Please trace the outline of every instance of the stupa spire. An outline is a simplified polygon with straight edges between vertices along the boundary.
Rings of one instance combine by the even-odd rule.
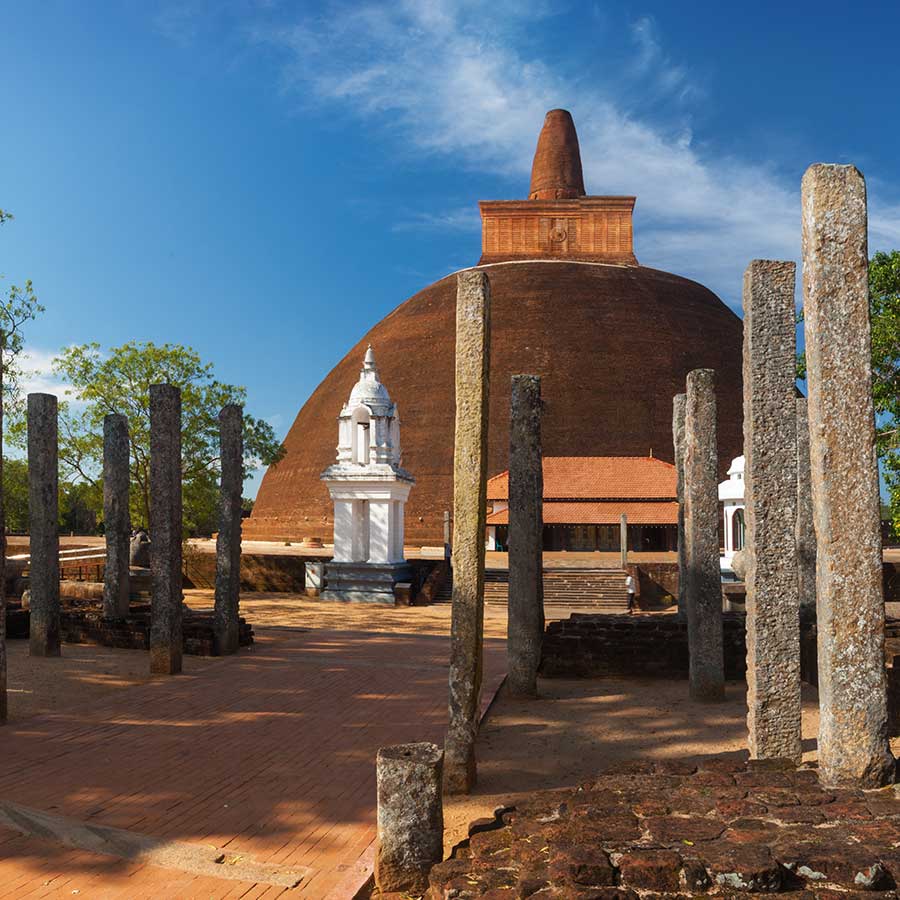
[[[529,196],[530,200],[573,199],[586,196],[578,139],[573,119],[569,111],[562,109],[553,109],[547,113],[538,141],[533,163]]]
[[[363,371],[365,372],[372,371],[377,373],[377,370],[374,353],[371,344],[369,344],[364,359]]]

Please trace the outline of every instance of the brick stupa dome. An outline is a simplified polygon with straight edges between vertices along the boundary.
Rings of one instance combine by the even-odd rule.
[[[544,402],[543,449],[545,456],[654,456],[672,463],[672,396],[684,391],[686,374],[695,367],[713,368],[717,375],[720,479],[724,477],[731,460],[742,452],[742,321],[710,291],[694,281],[636,264],[632,246],[631,215],[634,197],[584,197],[577,140],[570,114],[556,109],[548,114],[536,154],[530,201],[482,201],[483,251],[480,263],[491,280],[492,307],[489,477],[508,469],[510,375],[522,372],[541,375]],[[403,465],[418,481],[407,502],[406,544],[441,544],[444,511],[453,508],[455,273],[413,295],[362,336],[305,402],[285,440],[286,458],[267,471],[243,535],[248,539],[293,540],[316,536],[331,540],[334,512],[319,474],[334,461],[336,420],[369,344],[377,354],[381,378],[398,406],[403,424]]]

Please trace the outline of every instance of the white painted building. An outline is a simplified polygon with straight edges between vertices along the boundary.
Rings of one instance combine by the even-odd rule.
[[[415,479],[402,468],[399,412],[380,380],[373,352],[369,346],[359,378],[339,416],[339,435],[336,462],[321,474],[334,504],[334,557],[326,566],[324,599],[393,602],[393,585],[408,578],[410,572],[404,561],[404,522],[405,504]]]
[[[731,572],[731,561],[735,553],[744,548],[745,538],[745,515],[744,482],[745,460],[744,456],[739,456],[733,460],[728,471],[728,479],[718,485],[718,498],[723,505],[724,527],[724,554],[721,560],[722,569]]]

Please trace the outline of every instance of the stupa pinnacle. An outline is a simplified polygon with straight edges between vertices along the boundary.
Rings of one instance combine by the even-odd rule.
[[[538,140],[533,162],[529,195],[530,200],[574,199],[586,195],[578,139],[573,119],[569,111],[562,109],[553,109],[547,113]]]

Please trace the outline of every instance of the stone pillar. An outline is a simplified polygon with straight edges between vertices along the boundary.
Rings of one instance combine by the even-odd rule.
[[[799,397],[795,399],[796,405],[797,455],[797,500],[795,533],[798,576],[798,591],[800,608],[814,611],[816,607],[816,544],[810,478],[810,445],[808,421],[807,398]]]
[[[376,766],[377,790],[377,846],[375,866],[375,884],[381,893],[393,892],[419,896],[428,891],[428,877],[431,867],[443,859],[443,829],[442,784],[443,752],[433,743],[412,743],[378,749]]]
[[[445,560],[450,558],[451,540],[451,532],[450,511],[445,509],[443,516],[444,549]]]
[[[106,553],[103,600],[103,613],[106,618],[126,618],[129,612],[130,580],[130,546],[131,532],[129,507],[130,465],[128,420],[124,414],[107,414],[104,419],[103,488],[103,500]]]
[[[684,488],[684,455],[686,394],[677,394],[673,399],[673,431],[674,461],[676,472],[676,495],[678,504],[677,525],[678,594],[677,599],[678,616],[683,619],[686,615],[685,594],[686,571],[685,556]]]
[[[544,624],[542,556],[543,545],[541,416],[541,379],[532,375],[514,375],[512,379],[509,470],[509,569],[507,654],[508,664],[508,689],[513,696],[537,696],[537,671],[540,661]]]
[[[628,530],[627,515],[623,512],[620,517],[620,563],[622,568],[625,569],[628,562]]]
[[[28,446],[30,562],[29,568],[30,610],[30,656],[60,656],[60,621],[58,509],[58,434],[57,397],[49,394],[31,393],[27,399],[27,442]]]
[[[453,584],[449,686],[449,721],[445,744],[445,788],[450,793],[469,793],[476,780],[475,742],[479,723],[483,654],[484,577],[490,342],[490,283],[484,270],[467,270],[458,275],[456,319],[454,494]]]
[[[801,762],[800,639],[795,537],[797,484],[795,289],[795,263],[754,259],[745,272],[743,288],[743,418],[745,469],[747,660],[749,750],[752,758],[783,758]]]
[[[821,780],[828,785],[875,787],[892,780],[894,764],[888,744],[879,491],[873,412],[868,283],[866,188],[863,176],[854,166],[812,165],[803,176],[801,196],[803,269],[812,499],[817,545],[818,669],[820,710],[818,750]]]
[[[216,549],[216,571],[214,625],[215,650],[220,655],[235,653],[239,647],[239,618],[243,469],[243,417],[241,405],[228,404],[219,413],[221,471],[218,531]]]
[[[715,376],[713,370],[698,369],[688,373],[685,421],[684,470],[686,561],[685,597],[687,610],[690,663],[690,696],[699,701],[719,701],[724,699],[724,671],[721,576],[719,560]]]
[[[151,442],[150,485],[151,591],[150,674],[178,674],[182,667],[182,486],[181,433],[181,396],[179,388],[166,384],[150,385],[150,438]]]

